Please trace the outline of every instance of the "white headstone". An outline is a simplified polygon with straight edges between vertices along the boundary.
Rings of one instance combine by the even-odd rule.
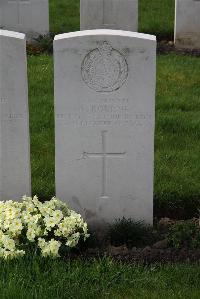
[[[112,29],[132,31],[138,31],[138,0],[80,0],[80,26],[81,30],[96,29]]]
[[[41,34],[43,35],[48,33],[49,29],[49,15],[48,0],[0,0],[0,27],[3,29],[11,30],[26,33],[31,37]]]
[[[200,48],[200,0],[176,0],[176,7],[175,28],[175,44],[177,47],[184,48]]]
[[[0,30],[0,145],[0,200],[6,200],[10,199],[19,200],[24,194],[31,195],[30,172],[30,160],[29,137],[28,97],[27,86],[27,76],[26,53],[26,43],[24,34],[8,31]]]
[[[153,223],[153,187],[154,165],[154,122],[155,100],[156,48],[156,40],[154,36],[115,30],[91,30],[59,35],[55,37],[54,45],[55,65],[55,96],[56,134],[56,190],[57,196],[69,202],[72,207],[77,210],[92,224],[111,222],[115,219],[124,217]]]

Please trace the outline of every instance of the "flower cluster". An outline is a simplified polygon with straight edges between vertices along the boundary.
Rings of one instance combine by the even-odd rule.
[[[49,201],[41,203],[35,195],[33,198],[24,196],[21,202],[8,201],[0,202],[0,257],[7,259],[22,256],[26,254],[26,248],[28,244],[34,244],[40,251],[43,257],[51,256],[54,257],[59,257],[59,250],[61,246],[74,247],[76,246],[81,238],[85,240],[89,237],[87,224],[79,214],[68,208],[68,206],[57,198],[53,198]]]

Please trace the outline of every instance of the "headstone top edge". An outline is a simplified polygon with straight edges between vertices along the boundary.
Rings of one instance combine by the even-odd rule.
[[[93,30],[89,30],[79,31],[61,34],[55,36],[54,41],[71,38],[77,37],[90,36],[101,36],[99,35],[107,36],[105,35],[112,36],[132,37],[134,38],[143,39],[156,42],[156,36],[152,35],[135,32],[121,30],[103,29],[95,29]]]
[[[0,29],[0,36],[10,37],[20,39],[25,40],[25,34],[17,32],[6,30],[4,30]]]

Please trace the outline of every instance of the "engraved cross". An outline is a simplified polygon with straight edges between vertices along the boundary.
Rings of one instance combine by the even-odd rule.
[[[107,132],[108,131],[104,130],[101,132],[102,144],[102,152],[90,153],[92,152],[84,152],[83,155],[84,158],[101,158],[102,160],[102,188],[101,197],[104,198],[108,198],[106,190],[107,174],[107,158],[123,158],[126,154],[126,152],[120,152],[116,153],[112,152],[107,152],[106,147],[106,136]]]
[[[20,14],[21,10],[20,7],[22,3],[29,3],[29,0],[10,0],[7,2],[12,3],[16,3],[17,5],[17,11],[18,25],[21,25],[21,12]]]

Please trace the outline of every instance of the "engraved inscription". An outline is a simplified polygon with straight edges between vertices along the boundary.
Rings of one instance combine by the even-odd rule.
[[[108,42],[105,41],[100,43],[99,47],[93,50],[87,54],[82,63],[81,70],[83,80],[86,84],[89,87],[97,92],[112,92],[118,89],[123,86],[127,79],[128,75],[128,65],[125,58],[119,51],[114,49]]]
[[[5,98],[0,98],[0,103],[2,104],[7,103],[7,99]]]
[[[24,114],[20,113],[6,113],[2,115],[2,120],[4,121],[8,121],[6,120],[11,121],[22,120],[26,118],[26,116]]]
[[[108,198],[106,190],[107,176],[107,158],[111,157],[114,158],[123,158],[126,154],[126,152],[116,153],[112,152],[107,152],[106,147],[106,136],[107,132],[108,131],[105,130],[101,131],[102,145],[102,152],[93,153],[89,152],[83,152],[83,158],[101,158],[102,160],[102,187],[101,198]]]
[[[87,127],[110,126],[127,126],[131,127],[146,126],[151,126],[153,115],[144,111],[140,111],[134,112],[131,106],[128,98],[108,97],[103,97],[95,102],[92,98],[88,99],[87,103],[81,104],[77,107],[71,110],[66,113],[61,112],[56,114],[56,118],[61,122],[66,125],[77,127]]]

